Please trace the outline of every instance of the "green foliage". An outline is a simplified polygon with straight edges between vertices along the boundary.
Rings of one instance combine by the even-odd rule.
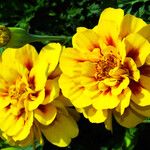
[[[0,48],[0,55],[1,55],[4,49],[5,48]]]
[[[43,146],[36,142],[35,143],[34,147],[33,147],[33,145],[27,146],[26,147],[12,147],[8,145],[8,143],[2,140],[0,141],[0,150],[34,150],[35,149],[35,150],[42,150],[43,149]],[[35,147],[35,148],[34,148]]]
[[[64,0],[25,0],[27,1],[19,0],[7,0],[0,3],[0,24],[8,26],[14,26],[23,28],[30,31],[32,33],[44,34],[55,35],[71,35],[75,33],[78,26],[84,26],[90,28],[94,27],[97,23],[101,12],[104,8],[109,7],[115,7],[115,8],[119,7],[124,9],[126,13],[130,13],[142,18],[146,21],[150,22],[150,0],[130,0],[132,1],[124,0],[97,0],[93,1],[89,0],[82,0],[78,1],[70,0],[69,2]]]
[[[141,18],[147,22],[148,24],[150,21],[150,1],[148,0],[130,0],[132,1],[124,0],[118,0],[118,7],[119,7],[125,10],[126,13],[129,13]]]
[[[125,148],[129,150],[132,150],[134,148],[137,141],[137,137],[138,129],[136,128],[129,128],[131,129],[126,129],[126,132],[124,138],[124,143],[123,143]]]
[[[22,147],[13,147],[3,148],[0,150],[33,150],[33,147],[31,146],[27,146],[29,147],[20,148]],[[42,150],[42,147],[36,147],[36,150]]]

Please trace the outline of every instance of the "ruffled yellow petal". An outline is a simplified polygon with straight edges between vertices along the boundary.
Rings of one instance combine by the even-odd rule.
[[[79,51],[73,48],[65,48],[62,53],[61,57],[60,58],[60,68],[66,75],[73,76],[76,74],[76,70],[80,69],[76,67],[78,67],[78,60],[81,59],[82,59],[80,55]]]
[[[110,86],[111,87],[116,85],[117,83],[117,79],[113,78],[107,78],[101,81],[106,85],[104,86],[108,86],[106,87]]]
[[[73,47],[78,49],[79,50],[86,51],[84,52],[88,51],[91,51],[95,48],[99,47],[98,40],[99,38],[97,34],[93,31],[89,29],[85,30],[81,32],[78,32],[74,35],[72,39]]]
[[[40,60],[38,61],[46,61],[49,65],[48,74],[51,74],[55,69],[58,63],[61,52],[63,48],[59,43],[51,43],[42,48],[41,52],[40,50],[39,58]]]
[[[119,28],[122,21],[124,15],[124,11],[121,9],[107,8],[101,13],[100,17],[98,25],[99,23],[100,25],[101,21],[105,20],[115,22],[118,26]]]
[[[78,32],[82,32],[89,29],[86,28],[86,27],[77,27],[76,31]]]
[[[31,70],[32,66],[33,67],[38,56],[38,54],[36,50],[32,45],[26,44],[25,46],[21,47],[22,48],[16,50],[15,57],[16,61],[17,60],[22,64],[29,70]]]
[[[56,107],[51,104],[46,104],[48,105],[41,105],[35,110],[34,111],[34,116],[40,123],[44,125],[48,125],[53,122],[56,116],[57,112],[57,111]]]
[[[13,136],[18,134],[23,128],[24,124],[24,120],[22,116],[21,115],[18,119],[17,117],[17,115],[14,119],[14,122],[9,123],[11,124],[11,125],[6,132],[8,136]]]
[[[144,38],[139,34],[133,33],[135,34],[131,34],[126,37],[124,42],[125,42],[127,53],[127,57],[131,57],[136,63],[138,67],[142,66],[145,62],[147,57],[150,53],[150,51],[147,50],[150,49],[150,43]]]
[[[95,77],[96,71],[96,64],[89,61],[80,62],[76,62],[70,61],[70,63],[67,67],[66,65],[67,68],[63,68],[66,69],[64,70],[69,72],[65,73],[67,75],[71,77],[74,76],[79,76],[80,73],[80,76]],[[72,71],[71,73],[69,70],[70,67],[75,67],[71,69]]]
[[[85,90],[88,90],[90,92],[95,92],[95,90],[98,90],[98,85],[99,81],[96,81],[94,77],[82,76],[78,77],[74,80],[77,81],[79,80],[82,86],[83,85],[85,88]]]
[[[150,24],[149,24],[145,26],[138,31],[138,34],[142,35],[142,36],[150,42]]]
[[[35,138],[34,135],[35,137],[33,129],[31,127],[31,130],[29,134],[24,140],[20,141],[16,141],[16,145],[17,144],[22,147],[28,146],[33,144],[34,141],[35,143],[34,138]]]
[[[113,132],[112,123],[112,111],[108,110],[107,109],[108,116],[107,114],[107,118],[104,123],[105,125],[105,127],[108,131],[109,129],[112,133]]]
[[[2,55],[2,59],[3,63],[11,66],[11,65],[16,63],[17,62],[21,64],[29,70],[31,70],[31,69],[35,63],[35,62],[37,58],[38,54],[34,47],[28,44],[26,44],[26,45],[22,47],[17,49],[11,48],[7,48]],[[11,59],[11,63],[12,64],[8,63]]]
[[[8,66],[9,65],[0,64],[1,72],[0,70],[0,75],[2,79],[5,79],[3,80],[9,82],[7,83],[11,82],[15,82],[15,81],[19,75],[19,71],[18,73],[17,69],[15,69],[15,65],[13,66],[12,64],[12,67]]]
[[[105,41],[104,42],[107,46],[111,46],[116,47],[118,41],[119,41],[118,37],[119,33],[119,28],[118,28],[116,23],[112,21],[104,20],[102,20],[100,24],[98,24],[97,28],[94,28],[94,31],[100,36],[101,40]]]
[[[142,75],[140,77],[140,81],[139,82],[142,86],[143,87],[149,91],[150,91],[150,77]]]
[[[105,41],[108,45],[112,45],[114,46],[116,45],[115,40],[116,40],[118,35],[120,31],[120,27],[124,14],[123,10],[121,9],[108,8],[106,9],[101,13],[100,18],[98,24],[98,25],[94,30],[102,37],[107,41]]]
[[[146,59],[145,65],[150,65],[150,54],[149,54]]]
[[[50,80],[47,80],[45,87],[45,98],[42,104],[47,104],[51,102],[57,97],[59,96],[60,89],[59,88],[58,82],[58,78],[59,77],[55,78],[52,80],[48,79]]]
[[[60,67],[63,72],[67,75],[71,77],[72,76],[78,76],[78,74],[83,73],[81,74],[86,74],[88,77],[88,73],[90,72],[90,76],[94,75],[95,69],[95,64],[94,62],[99,60],[101,54],[100,53],[100,49],[98,48],[94,49],[91,53],[91,51],[88,51],[84,53],[80,52],[76,49],[71,48],[67,48],[63,50],[60,60]]]
[[[68,146],[71,141],[71,138],[73,138],[77,136],[79,131],[78,130],[77,124],[76,123],[72,118],[71,116],[66,116],[61,113],[58,116],[57,114],[56,120],[50,125],[46,127],[42,127],[41,129],[43,133],[47,140],[51,142],[51,143],[60,147],[64,147]]]
[[[7,97],[4,97],[0,96],[0,110],[4,108],[10,104],[10,99],[7,95]]]
[[[5,132],[10,128],[11,128],[11,127],[16,121],[16,120],[15,116],[10,114],[6,119],[5,117],[5,124],[4,122],[0,124],[0,126],[1,130]]]
[[[93,102],[93,107],[97,109],[110,109],[114,108],[118,105],[120,101],[119,101],[118,97],[113,95],[109,92],[105,94],[105,92],[104,92],[102,93],[101,93],[98,95],[94,97]]]
[[[62,62],[66,61],[75,60],[77,63],[77,61],[81,62],[79,61],[84,61],[85,59],[80,52],[81,51],[75,48],[71,48],[67,47],[69,48],[64,48],[61,55],[60,60],[61,63],[66,64]],[[61,64],[60,65],[61,67]]]
[[[126,57],[126,50],[125,43],[122,41],[118,41],[117,45],[117,49],[120,55],[121,59],[121,64],[123,64]]]
[[[126,127],[126,128],[130,128],[134,127],[140,123],[142,123],[145,118],[145,117],[142,116],[137,113],[129,107],[125,110],[125,111],[123,115],[120,115],[120,113],[115,112],[114,115],[115,118],[120,125]]]
[[[109,79],[107,80],[108,79],[98,82],[98,89],[99,89],[99,91],[104,91],[107,90],[109,86],[111,86],[111,85],[115,84],[115,80],[113,80],[110,78],[110,80]],[[109,81],[105,83],[105,81]],[[103,81],[104,81],[104,82]],[[107,84],[106,83],[107,83]],[[98,94],[98,93],[97,94]]]
[[[63,88],[62,92],[64,96],[70,99],[74,106],[80,108],[88,106],[92,103],[91,98],[87,95],[83,86],[79,85],[72,81],[72,79],[68,77],[63,74],[62,74],[59,80],[59,84],[61,88],[62,90]]]
[[[140,71],[138,69],[136,64],[132,58],[128,57],[125,58],[124,66],[127,70],[128,68],[128,74],[129,78],[135,80],[133,81],[138,81],[140,77]]]
[[[53,72],[48,76],[48,79],[53,79],[60,76],[62,72],[59,65],[57,65],[57,66]]]
[[[45,95],[45,90],[44,89],[40,91],[29,95],[30,98],[28,99],[27,104],[28,110],[31,111],[35,109],[44,101]]]
[[[145,26],[147,24],[140,18],[138,18],[132,15],[128,14],[127,13],[124,17],[123,21],[122,22],[120,34],[120,37],[123,38],[131,33],[133,33],[137,32]]]
[[[86,61],[82,63],[81,63],[80,67],[81,66],[80,70],[81,70],[81,75],[85,76],[94,77],[94,76],[96,72],[96,67],[95,63],[93,63],[89,61]],[[81,68],[82,68],[83,69],[81,69]]]
[[[17,49],[11,48],[6,48],[8,49],[4,49],[6,50],[3,52],[1,57],[3,64],[7,64],[8,66],[12,66],[12,64],[14,64],[17,60],[16,61],[15,56],[17,52],[16,53]],[[9,63],[10,61],[11,59],[11,63]]]
[[[59,111],[62,111],[60,112],[67,116],[68,114],[69,116],[68,109],[66,109],[67,107],[66,108],[64,104],[61,100],[61,96],[59,96],[59,97],[55,99],[52,103],[57,109],[58,114],[57,112],[58,115]]]
[[[149,99],[150,95],[150,91],[149,91],[141,86],[140,83],[132,81],[131,81],[129,86],[132,92],[131,99],[133,102],[140,106],[146,106],[150,105],[150,97]]]
[[[29,78],[31,81],[31,85],[32,87],[30,88],[36,91],[42,90],[45,86],[48,75],[48,68],[49,66],[47,62],[45,61],[40,61],[39,63],[34,66],[36,67],[33,67],[30,73]]]
[[[144,64],[146,65],[144,65],[139,68],[141,75],[147,76],[150,77],[150,65]]]
[[[57,101],[61,102],[64,106],[68,106],[69,107],[73,106],[69,99],[60,94],[55,100],[56,101]],[[54,102],[54,101],[53,100],[53,102]]]
[[[130,105],[131,108],[139,114],[145,117],[149,117],[150,115],[150,106],[141,107],[137,105],[133,102],[131,102]]]
[[[78,122],[80,119],[80,115],[78,111],[77,113],[77,110],[73,108],[67,108],[68,112],[73,118],[74,120]]]
[[[4,121],[7,120],[7,119],[9,116],[11,112],[11,110],[9,106],[6,107],[0,110],[0,127],[2,125],[3,126],[4,125]]]
[[[121,116],[124,112],[126,107],[127,108],[129,106],[130,102],[131,94],[131,90],[129,88],[125,88],[127,89],[124,89],[120,95],[118,97],[120,101],[119,105],[117,106],[115,110],[118,112],[120,112]]]
[[[108,113],[107,115],[107,110],[101,110],[103,109],[96,110],[94,107],[90,106],[89,107],[83,108],[83,114],[85,118],[88,118],[90,122],[95,123],[101,123],[105,121],[107,117]]]
[[[129,82],[129,78],[127,77],[125,77],[121,80],[123,81],[119,81],[121,82],[115,85],[118,85],[116,86],[111,87],[111,93],[114,95],[119,95],[122,91],[128,87]]]
[[[21,131],[21,133],[20,131],[17,135],[13,136],[13,138],[15,141],[19,140],[20,141],[24,139],[29,135],[31,127],[33,124],[33,112],[28,112],[28,118],[29,119],[25,120],[23,128]]]

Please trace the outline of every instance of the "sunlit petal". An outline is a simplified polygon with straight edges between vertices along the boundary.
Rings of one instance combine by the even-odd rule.
[[[45,105],[41,105],[34,111],[34,115],[37,120],[42,124],[44,125],[48,125],[53,122],[53,121],[55,118],[57,113],[57,109],[52,104],[49,104]]]
[[[118,123],[122,126],[127,127],[125,128],[130,128],[134,127],[140,123],[142,123],[145,118],[146,117],[144,117],[137,113],[129,107],[124,111],[126,112],[122,115],[120,115],[120,114],[116,112],[115,114],[114,112],[114,116]]]
[[[140,18],[138,18],[132,15],[128,14],[127,13],[124,17],[123,21],[122,22],[121,28],[120,35],[122,38],[130,34],[130,33],[134,33],[137,32],[145,26],[147,24]]]
[[[64,147],[68,145],[71,141],[71,137],[72,138],[78,135],[78,130],[77,125],[73,119],[69,116],[66,116],[62,114],[58,114],[60,115],[57,115],[56,120],[50,125],[46,127],[44,127],[43,126],[42,131],[44,135],[47,139],[48,140],[55,145],[62,147]]]

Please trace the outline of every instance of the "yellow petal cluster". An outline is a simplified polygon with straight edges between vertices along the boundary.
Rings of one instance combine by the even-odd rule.
[[[98,23],[93,29],[89,29],[82,27],[77,28],[77,32],[73,37],[72,41],[73,47],[64,48],[60,60],[60,67],[63,73],[62,74],[59,81],[60,86],[65,97],[67,97],[77,109],[80,112],[93,123],[99,123],[104,122],[107,129],[112,129],[111,121],[113,115],[119,124],[126,127],[133,127],[142,122],[145,118],[150,116],[150,42],[150,25],[147,24],[141,19],[129,14],[124,15],[124,11],[121,9],[107,8],[102,12]]]
[[[42,48],[39,55],[34,47],[28,44],[23,47],[16,49],[9,48],[4,51],[1,57],[0,66],[0,126],[1,134],[2,138],[6,139],[12,144],[17,144],[23,146],[33,144],[35,139],[39,140],[39,142],[42,142],[42,133],[52,144],[62,147],[67,146],[71,142],[71,138],[77,137],[78,132],[78,128],[75,120],[72,116],[68,111],[69,107],[63,102],[64,98],[60,93],[60,89],[58,83],[59,76],[61,72],[58,66],[58,63],[62,47],[59,43],[51,43]]]

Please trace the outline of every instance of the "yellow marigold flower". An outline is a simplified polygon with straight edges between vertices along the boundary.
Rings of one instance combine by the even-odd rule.
[[[150,25],[147,24],[141,19],[129,14],[124,15],[124,11],[121,9],[106,8],[102,13],[97,26],[92,29],[89,29],[82,27],[77,28],[77,32],[72,38],[73,48],[66,48],[62,53],[60,61],[60,67],[63,73],[62,74],[59,81],[60,86],[65,97],[69,98],[78,111],[80,112],[93,123],[99,123],[104,122],[107,129],[111,129],[111,119],[113,115],[122,126],[129,127],[134,127],[144,119],[150,115],[150,42]]]
[[[60,70],[58,67],[58,62],[60,55],[62,47],[59,43],[51,43],[44,47],[38,55],[34,47],[28,44],[21,48],[17,49],[7,48],[3,53],[1,57],[0,68],[1,69],[0,74],[0,124],[1,136],[6,139],[12,144],[17,144],[22,146],[34,143],[34,138],[42,142],[41,133],[53,144],[62,147],[67,146],[70,142],[72,138],[76,137],[78,133],[78,128],[76,122],[70,114],[66,105],[63,101],[64,98],[60,95],[60,90],[58,84],[58,79],[60,74]]]

